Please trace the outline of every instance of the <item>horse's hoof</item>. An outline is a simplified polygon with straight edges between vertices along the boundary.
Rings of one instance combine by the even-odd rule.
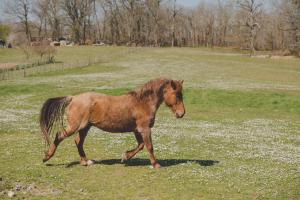
[[[161,165],[157,163],[156,162],[153,166],[154,169],[158,169],[161,168]]]
[[[43,161],[43,163],[47,162],[50,158],[51,157],[45,156],[42,161]]]
[[[123,153],[121,161],[121,163],[123,163],[128,160],[126,153]]]
[[[94,164],[94,161],[92,160],[81,160],[80,163],[82,166],[89,166]]]
[[[87,166],[90,166],[94,164],[95,162],[93,160],[89,160],[86,162]]]
[[[80,165],[85,166],[87,166],[87,161],[83,160],[81,160],[80,163]]]

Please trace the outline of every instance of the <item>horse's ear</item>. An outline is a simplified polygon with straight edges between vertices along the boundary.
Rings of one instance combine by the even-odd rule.
[[[172,90],[176,90],[176,84],[172,79],[170,83],[172,85],[170,86],[174,89]]]
[[[184,80],[182,80],[178,81],[182,84],[183,84]]]

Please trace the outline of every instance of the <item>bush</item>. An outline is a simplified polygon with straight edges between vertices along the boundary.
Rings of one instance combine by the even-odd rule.
[[[8,36],[9,36],[10,32],[10,27],[8,25],[0,24],[0,39],[1,39],[5,41],[6,41]]]
[[[47,41],[42,41],[39,45],[32,47],[34,53],[38,55],[43,62],[44,59],[46,63],[54,63],[55,61],[54,57],[56,53],[56,51],[55,47],[50,46]],[[46,59],[45,57],[46,55]]]

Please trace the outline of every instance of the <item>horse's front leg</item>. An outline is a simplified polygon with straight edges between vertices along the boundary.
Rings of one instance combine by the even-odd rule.
[[[139,132],[134,132],[134,134],[138,144],[136,148],[129,151],[127,151],[123,154],[121,162],[123,163],[123,162],[128,160],[135,156],[136,154],[144,148],[144,142],[142,136]]]
[[[161,167],[158,162],[157,162],[155,158],[154,153],[152,142],[151,133],[151,129],[149,128],[147,128],[143,130],[141,134],[142,134],[143,140],[150,155],[150,161],[153,167],[153,168],[157,169]]]

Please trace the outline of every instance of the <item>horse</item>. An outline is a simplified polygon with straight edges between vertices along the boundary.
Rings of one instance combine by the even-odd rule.
[[[123,154],[121,162],[127,161],[133,157],[146,146],[146,148],[150,156],[150,161],[153,168],[157,169],[161,167],[159,163],[155,159],[151,136],[151,129],[154,125],[157,110],[163,102],[168,106],[177,118],[181,118],[185,115],[185,110],[182,93],[183,89],[183,81],[161,78],[151,80],[142,86],[125,94],[118,96],[112,96],[93,92],[83,93],[73,96],[68,96],[52,98],[45,101],[41,109],[39,122],[43,136],[49,148],[44,154],[43,162],[48,161],[54,154],[59,144],[66,138],[78,132],[78,134],[75,138],[75,143],[77,147],[80,158],[80,164],[86,166],[93,164],[94,160],[88,160],[83,148],[84,141],[90,128],[93,126],[107,132],[116,133],[133,132],[137,142],[137,147],[124,153]],[[53,142],[50,146],[50,136],[57,124],[61,124],[62,128],[57,131]],[[63,121],[67,121],[66,127],[63,126]],[[66,120],[63,119],[66,115]]]

